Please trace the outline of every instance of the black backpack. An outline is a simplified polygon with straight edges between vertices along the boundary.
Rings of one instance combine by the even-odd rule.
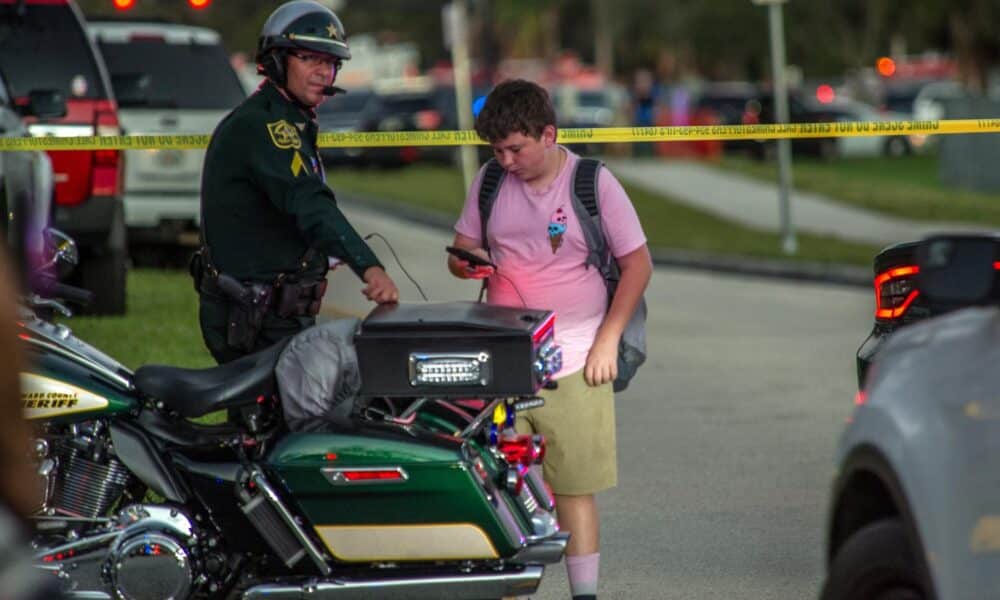
[[[586,265],[597,267],[604,278],[608,293],[609,308],[620,278],[620,272],[617,262],[612,255],[604,235],[600,216],[597,180],[603,161],[582,157],[577,163],[573,174],[572,191],[572,204],[582,227],[589,251]],[[645,324],[647,312],[645,299],[641,298],[623,333],[619,344],[617,365],[618,374],[613,384],[614,391],[618,392],[624,390],[639,368],[646,361],[646,335]],[[486,163],[479,192],[479,208],[481,219],[481,241],[488,253],[487,222],[505,176],[506,172],[494,158]]]

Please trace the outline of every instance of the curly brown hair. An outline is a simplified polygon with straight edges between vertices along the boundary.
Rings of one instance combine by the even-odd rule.
[[[556,126],[555,112],[550,98],[545,89],[533,82],[518,79],[503,81],[491,91],[475,121],[475,129],[480,138],[490,143],[495,143],[515,133],[519,133],[538,139],[547,125]]]

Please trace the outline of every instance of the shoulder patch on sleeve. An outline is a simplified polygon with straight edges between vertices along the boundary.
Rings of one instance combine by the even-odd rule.
[[[284,149],[297,149],[301,148],[301,139],[296,128],[285,120],[281,120],[267,124],[267,128],[273,143],[277,148]]]

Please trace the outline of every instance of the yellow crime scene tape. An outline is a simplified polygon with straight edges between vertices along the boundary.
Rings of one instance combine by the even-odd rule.
[[[1000,132],[1000,119],[956,119],[952,120],[834,122],[784,124],[587,128],[559,129],[559,141],[574,143],[666,142],[719,140],[848,137],[895,135],[926,135],[992,133]],[[210,134],[190,135],[144,135],[0,138],[0,151],[51,150],[146,149],[197,149],[207,147]],[[439,131],[353,132],[320,133],[319,146],[325,148],[346,147],[451,146],[483,144],[474,131]]]

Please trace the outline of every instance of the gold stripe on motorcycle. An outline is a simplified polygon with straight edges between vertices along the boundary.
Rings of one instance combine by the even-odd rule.
[[[20,376],[22,404],[25,418],[31,420],[56,416],[63,416],[83,412],[100,410],[109,406],[109,400],[78,387],[53,379],[35,374],[22,372]]]
[[[316,530],[331,553],[339,560],[347,562],[448,560],[471,559],[497,559],[499,555],[487,535],[476,525],[469,523],[426,525],[381,525],[341,526],[327,525],[317,526]]]
[[[559,141],[570,143],[660,142],[751,139],[824,138],[990,133],[1000,132],[1000,119],[956,119],[952,120],[835,122],[746,125],[710,125],[647,127],[575,128],[559,129]],[[207,147],[210,135],[206,134],[162,135],[0,137],[0,151],[53,150],[139,149],[194,149]],[[483,144],[475,131],[443,131],[328,132],[319,134],[319,147],[344,147],[454,146]]]

